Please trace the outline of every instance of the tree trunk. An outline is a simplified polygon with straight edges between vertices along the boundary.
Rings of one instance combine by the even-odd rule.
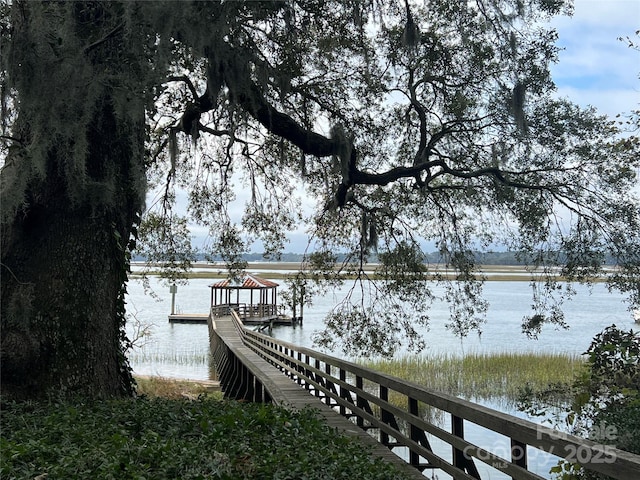
[[[132,393],[132,379],[124,353],[124,298],[129,256],[129,239],[144,203],[144,173],[141,163],[143,143],[142,131],[144,111],[137,126],[119,124],[109,99],[104,99],[87,131],[89,143],[86,166],[88,186],[84,197],[78,199],[69,194],[68,180],[61,173],[65,159],[50,151],[45,179],[32,181],[27,191],[25,208],[14,217],[12,223],[2,225],[1,370],[2,395],[18,398],[79,395],[97,397],[123,396]]]

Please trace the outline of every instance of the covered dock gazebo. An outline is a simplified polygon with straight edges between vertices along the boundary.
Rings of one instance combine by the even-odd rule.
[[[279,284],[254,275],[248,274],[238,279],[226,279],[210,285],[211,291],[211,311],[213,316],[221,316],[230,315],[231,308],[236,310],[242,320],[246,323],[256,322],[260,323],[277,317],[277,288]]]

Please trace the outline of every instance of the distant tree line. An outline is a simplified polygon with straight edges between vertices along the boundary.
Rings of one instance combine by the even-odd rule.
[[[505,251],[499,252],[483,252],[478,251],[474,252],[475,262],[479,265],[499,265],[524,266],[528,264],[527,258],[522,254],[518,252]],[[202,252],[194,252],[192,261],[197,263],[204,262],[224,262],[223,258],[219,255],[212,255]],[[289,252],[287,253],[282,253],[278,262],[290,262],[301,263],[305,261],[305,255],[300,253]],[[439,252],[424,253],[424,264],[442,264],[447,262]],[[266,258],[265,254],[261,253],[246,253],[241,256],[242,260],[246,262],[265,262],[273,261]],[[613,255],[609,254],[605,254],[602,259],[602,265],[608,265],[612,266],[616,263]],[[346,261],[348,255],[345,253],[339,253],[336,257],[336,263],[342,263]],[[144,255],[135,255],[132,261],[139,262],[143,262],[147,260]],[[378,263],[377,255],[371,255],[368,263]],[[566,260],[566,255],[559,253],[553,253],[555,257]]]

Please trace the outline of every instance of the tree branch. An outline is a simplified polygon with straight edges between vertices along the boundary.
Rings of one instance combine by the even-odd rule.
[[[268,130],[273,134],[278,135],[301,149],[304,153],[320,157],[325,157],[337,154],[338,144],[331,139],[317,133],[308,130],[299,125],[293,118],[286,114],[280,112],[266,101],[262,95],[258,86],[247,77],[242,81],[249,82],[249,86],[244,88],[234,83],[234,79],[227,79],[226,84],[235,101]]]
[[[119,32],[124,27],[124,23],[121,23],[103,37],[95,42],[85,47],[83,51],[86,54],[108,40]]]
[[[200,99],[197,90],[194,85],[190,78],[185,75],[180,76],[170,76],[167,78],[167,82],[184,82],[189,89],[192,95],[194,100]]]
[[[198,123],[198,130],[202,132],[208,133],[215,136],[219,136],[230,135],[231,137],[232,133],[231,130],[227,129],[219,130],[213,129],[202,124],[203,123]]]
[[[417,154],[423,160],[411,166],[397,166],[380,173],[373,173],[360,170],[357,165],[358,157],[356,149],[352,146],[349,158],[341,158],[343,143],[340,138],[327,137],[305,128],[293,118],[274,107],[264,96],[262,90],[252,79],[248,68],[249,60],[230,46],[227,52],[218,52],[221,58],[227,59],[223,63],[210,59],[211,64],[219,65],[215,74],[220,74],[229,91],[230,100],[242,108],[271,133],[284,139],[301,149],[303,153],[318,157],[339,156],[345,164],[346,169],[343,173],[343,180],[336,193],[336,201],[339,206],[344,205],[349,197],[348,192],[353,185],[376,185],[383,186],[404,178],[418,178],[421,173],[437,166],[442,169],[437,176],[448,175],[468,179],[486,176],[490,176],[508,187],[532,190],[547,190],[549,187],[514,181],[504,176],[510,173],[495,167],[480,168],[473,171],[457,170],[440,161],[436,162],[428,161],[428,157],[440,140],[455,131],[455,123],[443,125],[442,129],[427,139],[423,130],[420,140],[421,151]],[[424,122],[424,113],[413,92],[410,102]],[[518,175],[532,172],[510,172]],[[210,133],[219,134],[223,133],[216,131]]]

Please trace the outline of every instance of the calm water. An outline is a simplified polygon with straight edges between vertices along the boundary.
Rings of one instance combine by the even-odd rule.
[[[490,305],[486,323],[480,336],[474,333],[461,341],[445,328],[449,312],[445,304],[434,303],[429,330],[424,333],[427,344],[426,354],[463,354],[471,352],[522,351],[583,353],[593,336],[612,323],[629,330],[635,325],[621,295],[609,293],[604,285],[596,283],[591,293],[586,287],[576,286],[578,293],[565,307],[566,321],[572,327],[568,330],[547,326],[537,340],[531,340],[521,333],[520,319],[530,311],[531,291],[528,282],[496,281],[485,283],[485,295]],[[136,317],[141,324],[149,326],[151,335],[142,339],[146,344],[131,353],[130,357],[135,373],[199,379],[208,379],[211,373],[206,358],[208,354],[208,332],[206,324],[169,324],[167,317],[171,309],[171,297],[168,286],[161,284],[158,279],[151,279],[151,284],[159,299],[146,295],[139,281],[131,281],[128,289],[127,312]],[[295,327],[283,326],[274,329],[273,336],[298,345],[312,347],[311,335],[322,328],[324,315],[342,298],[345,289],[315,300],[314,306],[305,308],[303,325]],[[178,286],[176,297],[176,313],[207,313],[210,303],[210,279],[194,279],[186,286]],[[129,329],[130,337],[134,337],[134,323],[130,318]],[[337,356],[341,354],[329,352]]]
[[[528,282],[493,281],[485,285],[485,296],[490,304],[486,323],[481,336],[474,334],[463,340],[457,338],[445,328],[449,310],[445,304],[435,304],[431,314],[430,328],[425,334],[428,346],[424,354],[463,354],[471,352],[490,352],[519,351],[583,353],[588,346],[593,336],[612,323],[627,330],[636,327],[621,295],[609,293],[604,285],[596,284],[590,293],[586,287],[576,286],[578,293],[565,307],[566,321],[572,328],[565,330],[547,327],[536,341],[528,339],[521,332],[520,319],[530,311],[531,291]],[[162,284],[156,279],[151,279],[152,286],[159,298],[155,299],[145,294],[142,285],[136,281],[131,282],[128,289],[127,311],[143,325],[149,326],[151,334],[141,340],[147,343],[131,351],[130,358],[135,373],[141,374],[197,379],[215,378],[215,372],[209,365],[208,329],[206,324],[170,324],[167,317],[171,309],[171,297],[168,286]],[[276,327],[272,333],[276,337],[299,345],[312,347],[311,334],[322,328],[322,319],[332,307],[343,298],[344,291],[316,299],[313,306],[305,308],[303,325],[295,327]],[[179,286],[176,298],[176,313],[207,313],[210,303],[210,279],[194,279],[186,286]],[[509,457],[509,440],[500,435],[491,433],[467,423],[465,427],[465,438],[505,458]],[[529,446],[529,467],[547,479],[549,470],[558,460]],[[476,461],[482,478],[505,479],[509,477]],[[447,458],[452,448],[432,438],[432,446],[435,452]],[[526,419],[524,414],[503,405],[481,402],[486,405]],[[134,337],[135,323],[131,318],[128,325],[130,337]],[[440,472],[438,478],[448,478]]]

